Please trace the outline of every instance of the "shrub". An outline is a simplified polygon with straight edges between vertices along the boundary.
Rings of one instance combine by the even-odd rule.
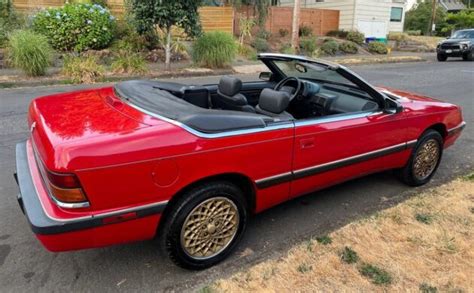
[[[279,29],[279,33],[280,37],[284,38],[285,37],[289,35],[289,31],[286,29]]]
[[[337,42],[333,40],[329,40],[327,41],[326,41],[322,44],[321,49],[322,52],[327,55],[335,55],[339,49],[339,46]]]
[[[89,49],[101,49],[107,47],[113,39],[115,24],[115,18],[110,14],[108,10],[97,4],[92,5],[88,4],[66,4],[60,8],[50,8],[40,12],[34,16],[33,26],[36,31],[47,36],[54,48],[59,50],[66,51],[74,50],[80,52]]]
[[[249,46],[245,45],[239,45],[238,48],[238,54],[241,56],[243,56],[250,60],[257,60],[257,53],[255,49]]]
[[[287,43],[285,44],[280,48],[280,52],[284,54],[288,54],[292,55],[296,53],[294,49],[291,45],[292,44]]]
[[[261,38],[267,40],[271,37],[271,33],[263,29],[262,29],[257,33],[256,37],[259,38]]]
[[[307,55],[309,54],[309,55],[314,51],[316,50],[316,38],[312,38],[302,38],[300,41],[300,47],[303,52]]]
[[[103,77],[105,70],[102,65],[98,64],[97,59],[91,56],[84,58],[72,56],[66,56],[64,60],[64,65],[62,71],[64,75],[71,78],[72,82],[77,83],[93,83],[97,81]]]
[[[265,52],[269,50],[268,42],[265,39],[261,38],[255,38],[253,42],[252,43],[252,47],[254,47],[257,51],[258,52]]]
[[[384,43],[380,42],[372,42],[368,44],[368,48],[369,52],[373,53],[382,54],[387,54],[388,52],[387,46]]]
[[[395,41],[399,42],[407,40],[408,36],[407,34],[398,32],[390,32],[387,37],[388,40]]]
[[[408,30],[404,32],[410,36],[420,36],[421,34],[421,30]]]
[[[299,36],[304,37],[308,37],[312,35],[313,33],[313,31],[311,27],[307,26],[301,26],[299,29]]]
[[[25,72],[28,76],[40,76],[45,74],[47,68],[51,61],[53,51],[48,42],[46,37],[27,30],[20,30],[14,32],[10,37],[8,49],[8,55],[9,63]]]
[[[231,34],[223,32],[216,31],[204,34],[195,41],[193,48],[193,61],[197,64],[212,68],[222,68],[232,62],[235,57],[237,50],[237,46]]]
[[[337,29],[339,30],[335,30],[329,31],[326,35],[328,36],[341,38],[345,39],[347,37],[348,33],[349,32],[341,29],[342,30]]]
[[[351,31],[347,33],[347,40],[355,43],[361,45],[364,43],[365,39],[365,37],[363,33],[356,31]]]
[[[111,65],[112,71],[116,73],[142,74],[144,74],[148,72],[147,66],[144,58],[138,53],[130,54],[124,53],[126,54],[120,54],[116,59]]]
[[[349,247],[346,246],[341,253],[341,260],[346,263],[348,264],[352,264],[357,262],[359,261],[359,257],[357,253]]]
[[[339,45],[339,50],[345,53],[352,54],[356,54],[358,51],[358,46],[353,42],[349,41],[345,41]]]

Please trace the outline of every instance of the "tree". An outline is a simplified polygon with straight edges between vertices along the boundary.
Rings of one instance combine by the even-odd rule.
[[[200,0],[176,0],[172,1],[166,0],[130,0],[130,6],[136,27],[138,32],[146,37],[156,37],[156,29],[159,28],[164,32],[166,40],[165,43],[165,60],[166,70],[170,70],[171,50],[171,30],[173,26],[181,27],[188,36],[196,36],[200,34],[201,30],[198,8],[202,1]]]
[[[429,33],[429,26],[431,19],[432,13],[432,9],[433,5],[431,0],[421,1],[419,0],[417,4],[410,10],[406,13],[405,20],[405,30],[418,30],[424,32],[425,34]],[[439,6],[437,6],[435,20],[436,27],[438,27],[444,23],[446,12]]]
[[[291,45],[295,52],[298,50],[299,44],[299,32],[300,12],[301,9],[300,4],[300,0],[295,0],[294,3],[293,11],[292,30]]]
[[[268,13],[268,9],[271,5],[271,0],[229,0],[228,2],[237,7],[241,7],[239,6],[244,5],[252,6],[255,8],[255,12],[257,16],[257,23],[260,28],[263,29],[265,25],[266,20]]]

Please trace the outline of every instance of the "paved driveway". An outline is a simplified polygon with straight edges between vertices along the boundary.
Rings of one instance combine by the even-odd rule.
[[[151,242],[146,242],[92,250],[56,254],[45,251],[34,237],[16,202],[15,196],[18,191],[11,174],[14,168],[14,143],[26,138],[28,133],[25,121],[27,106],[32,97],[70,90],[76,86],[53,87],[0,90],[0,217],[0,291],[87,291],[105,292],[112,291],[180,291],[187,288],[194,288],[217,277],[229,274],[265,258],[278,256],[294,243],[315,235],[326,233],[349,222],[401,201],[419,190],[409,188],[399,182],[388,172],[374,175],[359,179],[288,202],[255,217],[251,222],[245,238],[236,253],[222,264],[206,271],[196,272],[185,271],[170,264],[159,255]],[[417,92],[446,100],[463,106],[465,119],[468,124],[459,142],[446,152],[438,172],[430,186],[434,186],[473,169],[473,157],[474,63],[452,61],[444,63],[420,63],[362,66],[352,68],[375,85],[383,85]],[[216,77],[189,79],[196,83],[208,83],[217,81]],[[247,81],[256,76],[241,76]]]

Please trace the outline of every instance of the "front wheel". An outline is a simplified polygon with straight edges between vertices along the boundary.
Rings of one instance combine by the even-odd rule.
[[[430,180],[438,168],[442,155],[443,149],[443,139],[440,133],[434,130],[430,129],[421,136],[412,152],[412,153],[408,162],[402,169],[398,170],[398,175],[401,180],[408,185],[413,186],[418,186],[423,185],[430,181]]]
[[[448,57],[444,54],[442,54],[438,53],[437,56],[437,60],[441,62],[442,62],[446,61]]]
[[[226,258],[236,246],[244,232],[248,219],[247,205],[242,192],[238,187],[231,183],[223,181],[224,182],[214,182],[199,186],[186,192],[174,206],[165,220],[160,238],[162,246],[167,252],[171,260],[181,267],[188,269],[204,269],[214,265]]]
[[[473,48],[470,52],[463,55],[463,60],[466,61],[474,61],[474,50]]]

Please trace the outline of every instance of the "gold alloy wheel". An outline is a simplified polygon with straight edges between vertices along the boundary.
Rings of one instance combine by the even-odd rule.
[[[418,150],[416,156],[414,160],[413,172],[415,176],[418,180],[423,180],[430,176],[436,167],[439,159],[440,153],[440,147],[438,143],[435,139],[430,139],[423,144]]]
[[[208,259],[222,252],[232,241],[237,233],[240,219],[238,210],[236,206],[230,199],[223,197],[216,197],[205,200],[192,210],[185,220],[181,230],[181,243],[182,247],[188,256],[197,259]]]

